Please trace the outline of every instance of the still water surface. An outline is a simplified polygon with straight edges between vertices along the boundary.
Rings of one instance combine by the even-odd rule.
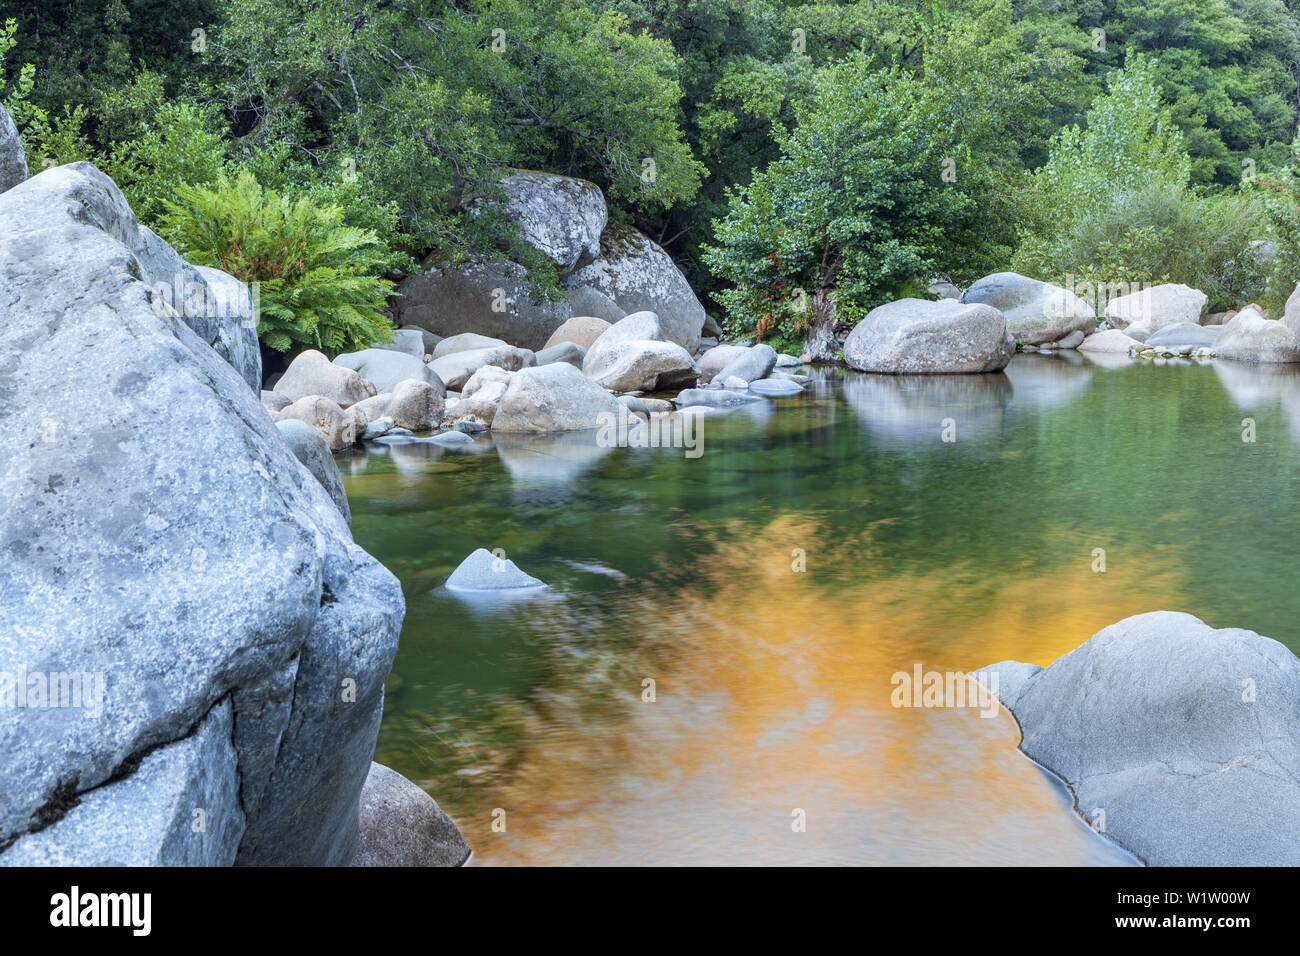
[[[1189,611],[1213,625],[1251,628],[1300,650],[1295,459],[1300,448],[1300,375],[1231,365],[1140,364],[1114,357],[1105,365],[1074,354],[1017,356],[1005,375],[905,379],[819,369],[806,395],[704,420],[702,457],[671,449],[603,449],[588,435],[482,438],[465,453],[425,446],[378,447],[341,462],[357,540],[401,578],[408,606],[376,757],[427,788],[456,819],[475,850],[474,864],[1126,864],[1128,860],[1070,813],[1068,793],[1016,751],[1018,728],[1006,713],[891,707],[892,674],[913,669],[969,671],[1008,658],[1047,664],[1118,618],[1159,608]],[[468,603],[440,587],[455,566],[476,547],[497,548],[551,588],[524,601]],[[1256,441],[1242,441],[1243,419],[1253,419]],[[644,679],[654,679],[656,701],[643,702]],[[796,808],[806,815],[806,833],[791,829]],[[492,830],[496,809],[505,811],[505,833]]]

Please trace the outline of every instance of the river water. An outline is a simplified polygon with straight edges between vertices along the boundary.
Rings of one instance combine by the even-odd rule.
[[[1072,813],[1065,788],[1017,752],[1018,728],[1004,711],[893,706],[896,673],[970,671],[1008,658],[1046,665],[1116,619],[1154,609],[1186,610],[1213,625],[1251,628],[1300,650],[1296,452],[1300,449],[1300,374],[1219,363],[1162,365],[1067,354],[1016,356],[1005,375],[897,378],[821,369],[805,395],[702,420],[698,458],[679,448],[598,448],[594,435],[482,438],[463,453],[420,445],[378,447],[341,462],[357,541],[400,577],[408,609],[375,758],[424,786],[457,821],[474,849],[473,864],[1121,864],[1131,862]],[[524,600],[470,603],[440,587],[455,566],[475,548],[497,549],[551,587]]]

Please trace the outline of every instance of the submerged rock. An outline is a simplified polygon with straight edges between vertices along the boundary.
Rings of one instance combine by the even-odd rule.
[[[749,390],[759,395],[770,397],[785,397],[800,394],[804,391],[804,387],[796,382],[786,379],[769,378],[750,382],[748,386]]]
[[[1040,671],[1011,661],[997,665],[999,693],[1023,731],[1021,750],[1065,780],[1075,795],[1077,811],[1094,825],[1102,810],[1106,835],[1152,865],[1217,866],[1300,865],[1300,662],[1284,645],[1246,629],[1214,629],[1189,614],[1161,611],[1129,617],[1098,632],[1081,646]]]
[[[520,570],[511,560],[497,556],[485,549],[479,548],[466,558],[453,572],[444,585],[451,591],[472,592],[529,589],[546,587],[545,583]]]

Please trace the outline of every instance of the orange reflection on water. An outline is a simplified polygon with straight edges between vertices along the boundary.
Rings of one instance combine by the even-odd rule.
[[[1068,811],[1065,793],[1017,751],[1018,729],[1005,711],[986,719],[975,709],[898,708],[891,705],[891,675],[912,670],[969,671],[1007,658],[1047,664],[1114,620],[1160,606],[1158,595],[1174,593],[1169,577],[1147,566],[1139,583],[1093,573],[1086,558],[1075,568],[999,576],[996,569],[953,566],[924,573],[899,570],[861,579],[861,554],[818,552],[809,545],[806,572],[792,571],[793,549],[820,540],[814,523],[788,515],[755,537],[752,527],[719,535],[716,553],[697,569],[699,586],[682,591],[671,609],[651,597],[627,599],[627,625],[659,650],[652,670],[657,700],[643,703],[639,677],[614,686],[576,676],[574,686],[550,687],[526,725],[525,751],[472,817],[457,816],[481,864],[647,863],[790,864],[827,863],[956,864],[1111,864],[1124,860]],[[506,810],[507,831],[492,832],[489,808]],[[798,810],[806,817],[806,832],[793,831]]]

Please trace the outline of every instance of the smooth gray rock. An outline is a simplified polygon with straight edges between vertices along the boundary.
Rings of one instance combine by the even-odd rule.
[[[750,382],[748,386],[750,391],[766,397],[786,397],[801,394],[804,390],[803,386],[787,379],[780,379],[768,378]]]
[[[1217,358],[1225,360],[1261,364],[1283,364],[1300,363],[1300,335],[1293,331],[1283,321],[1266,319],[1253,309],[1247,308],[1235,316],[1223,327],[1214,345]]]
[[[1076,349],[1085,339],[1085,332],[1076,329],[1061,339],[1052,344],[1055,349]],[[1095,329],[1095,322],[1092,328]]]
[[[466,558],[451,574],[445,584],[450,591],[473,592],[530,589],[546,587],[545,583],[523,572],[508,558],[499,558],[486,549],[479,548]]]
[[[724,389],[687,389],[680,391],[674,400],[679,408],[684,408],[689,406],[728,407],[764,401],[760,395]]]
[[[893,374],[949,374],[994,372],[1005,368],[1014,354],[1015,342],[1008,332],[1001,312],[991,306],[980,304],[963,304],[951,299],[936,301],[904,299],[874,308],[850,333],[843,346],[846,363],[855,370]]]
[[[1181,284],[1166,283],[1110,299],[1103,312],[1108,327],[1122,329],[1137,326],[1149,332],[1180,323],[1198,324],[1208,305],[1208,296],[1203,292]]]
[[[471,853],[470,847],[454,823],[424,790],[397,772],[378,763],[372,763],[360,799],[359,823],[360,835],[357,853],[350,865],[358,867],[427,867],[431,866],[454,867],[463,865]]]
[[[396,425],[394,419],[387,415],[383,415],[366,423],[358,440],[363,441],[372,441],[389,433]]]
[[[442,339],[431,355],[434,360],[454,353],[487,348],[508,347],[509,343],[501,339],[470,332],[458,334]]]
[[[425,431],[438,427],[443,420],[445,409],[445,400],[433,386],[423,380],[409,379],[398,383],[394,388],[384,412],[385,416],[392,418],[397,427],[414,431]]]
[[[273,391],[296,402],[310,396],[321,396],[344,408],[377,394],[377,387],[354,370],[331,362],[324,354],[314,350],[306,350],[294,358],[281,378],[276,382]],[[392,352],[382,352],[398,359],[411,357]]]
[[[983,668],[973,676],[999,699],[1005,708],[1012,713],[1029,679],[1042,670],[1041,666],[1028,663],[1007,660]]]
[[[1291,331],[1300,337],[1300,281],[1295,288],[1285,303],[1282,321]]]
[[[392,334],[392,340],[387,343],[375,343],[371,346],[377,349],[396,352],[409,355],[422,362],[426,352],[425,337],[430,334],[418,329],[395,329]]]
[[[1152,347],[1177,348],[1188,345],[1193,348],[1214,346],[1220,334],[1220,330],[1207,328],[1191,323],[1179,323],[1158,329],[1147,338],[1145,344]]]
[[[334,365],[353,370],[364,380],[372,384],[375,394],[391,392],[399,382],[411,379],[423,381],[429,384],[442,395],[446,395],[446,385],[433,368],[421,359],[405,353],[372,348],[356,352],[341,354],[334,359]]]
[[[1025,680],[1010,706],[1023,732],[1022,751],[1064,779],[1075,794],[1077,810],[1091,823],[1104,810],[1105,835],[1152,865],[1213,866],[1300,865],[1300,663],[1287,647],[1247,629],[1213,629],[1189,614],[1161,611],[1129,617],[1098,632],[1081,646]]]
[[[585,359],[586,349],[573,342],[563,341],[557,344],[535,353],[535,360],[537,365],[545,365],[563,361],[580,369]]]
[[[617,414],[620,407],[614,396],[565,362],[523,369],[513,375],[492,419],[493,432],[552,432],[600,428],[605,416]]]
[[[134,820],[159,819],[153,786],[126,786],[154,753],[166,755],[227,700],[233,712],[232,732],[214,734],[234,749],[234,769],[211,747],[201,747],[212,774],[199,788],[214,801],[206,825],[219,838],[240,824],[224,794],[233,785],[244,817],[236,864],[344,864],[355,854],[358,800],[376,739],[384,684],[396,646],[404,604],[398,580],[356,545],[334,501],[295,458],[248,383],[174,312],[156,309],[132,249],[138,228],[116,186],[87,163],[44,172],[0,195],[0,405],[8,412],[0,446],[8,477],[0,495],[0,655],[0,671],[74,668],[106,676],[102,712],[95,720],[74,707],[0,707],[0,847],[38,830],[56,838],[82,801],[93,805],[100,834],[131,833]],[[60,840],[60,860],[96,863],[95,846]],[[169,828],[159,834],[159,855],[172,858],[190,853]],[[195,762],[185,758],[182,778],[193,782]],[[47,197],[34,216],[34,195]]]
[[[4,107],[0,104],[0,191],[5,191],[28,179],[28,170],[24,148],[17,129],[10,115]]]
[[[506,345],[452,352],[434,360],[428,365],[450,390],[460,390],[473,374],[485,366],[495,366],[511,372],[536,365],[535,352]]]
[[[1107,329],[1088,336],[1078,347],[1079,352],[1113,353],[1120,353],[1127,354],[1132,346],[1142,344],[1139,340],[1130,336],[1124,331],[1116,329]]]
[[[539,299],[527,276],[527,271],[518,265],[499,263],[480,263],[454,267],[430,265],[422,272],[403,279],[390,303],[399,324],[415,324],[445,338],[468,331],[498,338],[515,346],[535,350],[543,348],[552,332],[574,314],[567,299],[552,301]]]
[[[1004,314],[1008,333],[1016,340],[1031,345],[1056,342],[1076,331],[1085,335],[1097,329],[1096,315],[1092,306],[1073,292],[1062,287],[1010,272],[1003,272],[980,278],[961,295],[960,302],[966,304],[985,304],[993,307]]]
[[[777,354],[771,346],[759,343],[732,357],[712,378],[725,382],[732,377],[738,378],[747,383],[766,378],[776,366]]]
[[[350,508],[338,469],[328,444],[316,430],[304,422],[294,419],[286,419],[275,423],[293,454],[322,486],[339,509],[345,521],[350,524],[351,517]]]
[[[54,825],[22,837],[0,856],[1,866],[228,866],[234,863],[246,825],[238,794],[237,757],[233,744],[232,707],[228,699],[214,706],[190,735],[147,754],[133,773],[88,793]]]
[[[630,227],[605,228],[601,237],[599,258],[577,271],[566,281],[570,290],[585,287],[591,288],[611,299],[628,314],[644,311],[654,312],[660,319],[664,339],[682,345],[692,356],[698,347],[705,319],[705,311],[684,276],[664,250],[645,235]],[[589,314],[605,317],[600,311],[590,310]]]
[[[644,311],[631,314],[611,325],[593,341],[582,362],[582,372],[603,387],[615,392],[667,390],[694,383],[700,371],[690,355],[682,346],[665,340],[659,318],[654,312]]]
[[[434,436],[430,440],[445,447],[460,447],[472,443],[474,439],[472,436],[459,429],[453,429]]]
[[[442,341],[442,337],[418,326],[414,325],[404,325],[399,327],[398,331],[411,331],[418,332],[421,336],[425,355],[431,355],[435,350],[438,344]]]
[[[734,359],[747,353],[750,346],[738,345],[717,345],[701,354],[698,360],[701,383],[708,384]]]

